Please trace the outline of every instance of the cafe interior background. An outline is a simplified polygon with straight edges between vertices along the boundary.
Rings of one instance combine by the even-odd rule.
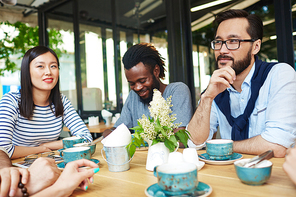
[[[120,112],[130,90],[124,74],[124,69],[121,59],[128,47],[141,42],[149,42],[153,44],[165,59],[166,69],[166,76],[164,83],[179,81],[186,83],[192,91],[193,104],[195,108],[200,94],[207,86],[210,77],[215,67],[214,54],[210,47],[210,42],[214,37],[214,30],[212,24],[215,14],[228,9],[243,9],[251,13],[257,14],[262,18],[264,26],[264,35],[261,52],[259,54],[260,58],[267,61],[285,61],[295,68],[295,61],[294,57],[295,49],[293,42],[296,31],[296,0],[158,0],[17,0],[16,5],[0,4],[0,69],[7,69],[6,60],[15,63],[14,73],[9,70],[3,70],[0,79],[0,97],[7,92],[16,90],[20,88],[20,70],[21,60],[24,50],[16,50],[6,58],[4,51],[9,48],[13,48],[15,43],[9,41],[16,37],[15,42],[22,47],[31,47],[34,39],[40,45],[49,46],[58,52],[60,60],[60,90],[69,98],[81,117],[85,120],[91,116],[101,116],[101,110],[106,109],[115,114]]]

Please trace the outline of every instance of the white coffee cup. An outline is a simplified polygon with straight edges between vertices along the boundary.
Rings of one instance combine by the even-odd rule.
[[[199,163],[197,152],[195,148],[185,148],[183,151],[183,158],[185,162],[192,163],[198,165],[198,161]]]

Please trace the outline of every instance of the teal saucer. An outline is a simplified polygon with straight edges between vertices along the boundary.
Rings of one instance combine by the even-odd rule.
[[[205,183],[201,182],[200,181],[198,185],[195,190],[195,191],[188,193],[184,194],[190,196],[198,196],[205,197],[210,195],[212,191],[212,190],[211,186]],[[167,197],[167,196],[163,191],[158,185],[158,183],[156,183],[150,186],[145,190],[145,194],[149,197]]]
[[[241,154],[237,153],[233,153],[229,159],[211,159],[207,153],[202,153],[204,154],[201,154],[201,156],[198,156],[202,159],[211,160],[215,161],[226,160],[235,160],[239,158],[241,158]],[[203,157],[201,157],[202,155]]]
[[[58,163],[57,166],[58,168],[63,169],[65,168],[65,166],[64,162],[60,162],[62,163]],[[99,160],[95,159],[90,159],[90,161],[92,161],[97,164],[100,162]]]
[[[198,155],[199,159],[203,161],[208,164],[221,165],[227,164],[231,164],[240,159],[243,157],[242,155],[238,153],[234,153],[232,154],[230,159],[224,160],[219,160],[211,159],[207,153],[203,153],[203,154]]]

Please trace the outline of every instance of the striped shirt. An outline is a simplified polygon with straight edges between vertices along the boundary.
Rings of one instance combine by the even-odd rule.
[[[52,103],[52,111],[49,106],[37,106],[36,104],[33,112],[33,116],[30,120],[20,115],[19,105],[20,97],[20,91],[7,93],[3,96],[0,102],[0,146],[6,149],[11,158],[16,146],[28,146],[35,147],[44,143],[54,141],[58,139],[62,130],[63,122],[68,127],[72,135],[81,137],[87,139],[89,142],[92,141],[92,137],[89,131],[71,104],[71,102],[63,95],[61,94],[64,111],[64,115],[63,116],[56,117],[54,113],[56,109]]]

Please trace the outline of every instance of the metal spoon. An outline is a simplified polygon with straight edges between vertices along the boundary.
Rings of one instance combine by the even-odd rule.
[[[91,142],[90,145],[93,145],[99,142],[103,139],[103,136],[100,137]]]
[[[254,157],[247,162],[247,163],[242,166],[244,167],[252,167],[260,162],[264,160],[267,160],[273,157],[274,157],[274,155],[273,150],[269,150],[265,152],[255,157]]]

